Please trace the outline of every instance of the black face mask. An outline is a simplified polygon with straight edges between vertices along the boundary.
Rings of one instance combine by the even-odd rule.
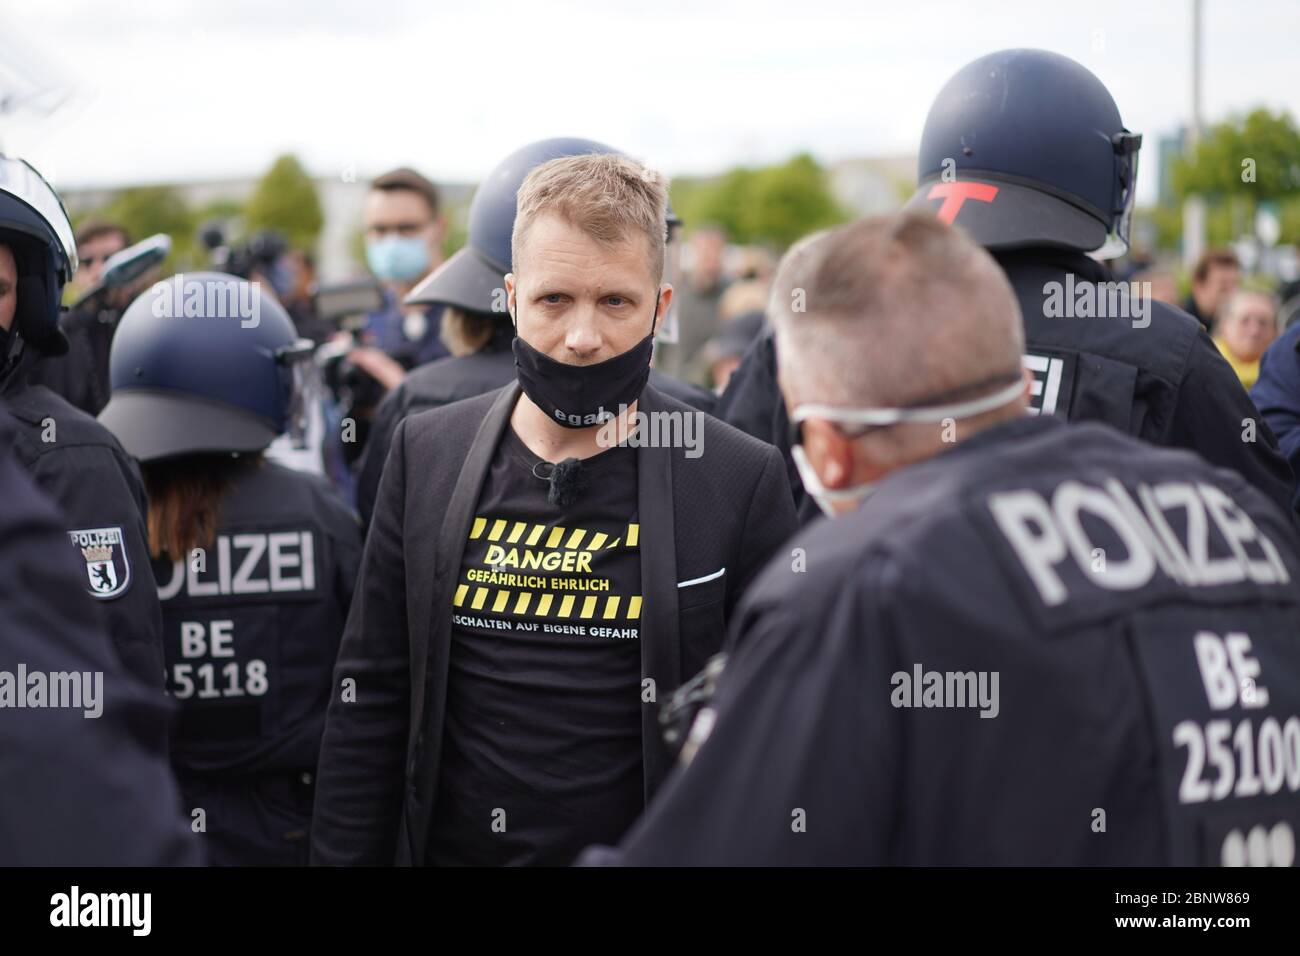
[[[648,336],[625,352],[596,364],[582,366],[559,362],[540,352],[516,335],[512,343],[518,379],[525,394],[554,421],[567,428],[591,427],[617,416],[619,409],[636,401],[644,387],[649,375],[658,298],[656,294],[654,314]]]

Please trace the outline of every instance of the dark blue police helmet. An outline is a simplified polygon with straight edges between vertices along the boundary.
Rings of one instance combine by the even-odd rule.
[[[196,453],[249,453],[261,451],[289,426],[295,400],[295,365],[311,353],[311,343],[298,338],[292,320],[271,293],[257,284],[221,272],[183,273],[157,283],[133,301],[121,318],[110,351],[111,399],[98,418],[117,436],[129,454],[143,462]]]
[[[443,304],[478,313],[504,312],[505,304],[498,290],[504,288],[504,275],[512,270],[511,239],[516,211],[517,192],[528,174],[543,163],[562,157],[591,154],[623,154],[618,150],[598,142],[581,138],[561,137],[534,142],[517,150],[504,159],[485,177],[472,198],[468,219],[467,244],[412,290],[405,300],[407,304]],[[668,215],[670,228],[677,223],[669,208]]]
[[[1013,49],[987,55],[965,66],[942,87],[927,117],[918,160],[918,189],[907,207],[932,209],[946,221],[958,225],[989,250],[1035,247],[1051,247],[1093,252],[1107,259],[1127,249],[1141,136],[1126,130],[1110,92],[1092,72],[1067,57],[1041,50]]]
[[[63,287],[72,277],[77,267],[76,247],[70,222],[60,199],[42,176],[25,161],[0,155],[0,243],[10,248],[17,270],[15,327],[24,341],[45,354],[60,355],[67,352],[67,340],[58,330]]]

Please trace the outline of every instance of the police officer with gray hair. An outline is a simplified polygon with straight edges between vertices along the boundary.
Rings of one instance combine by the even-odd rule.
[[[991,256],[934,216],[912,213],[858,222],[806,240],[784,260],[772,297],[780,380],[792,426],[791,447],[806,489],[827,515],[793,538],[747,593],[729,634],[730,654],[711,703],[694,719],[674,773],[618,851],[589,850],[586,861],[637,864],[999,865],[1292,864],[1300,821],[1300,564],[1287,514],[1236,472],[1215,468],[1188,451],[1153,448],[1106,426],[1027,416],[1020,315],[1013,289]],[[793,289],[805,291],[806,313],[789,310]]]

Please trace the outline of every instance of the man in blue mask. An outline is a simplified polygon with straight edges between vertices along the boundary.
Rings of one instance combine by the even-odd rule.
[[[399,167],[374,179],[364,207],[365,253],[368,269],[385,285],[387,305],[383,311],[369,315],[367,329],[375,346],[401,366],[400,370],[386,364],[362,362],[363,367],[389,389],[395,386],[405,370],[449,354],[440,338],[441,308],[401,304],[414,285],[442,263],[442,244],[447,225],[441,213],[439,192],[434,184],[414,170]]]
[[[620,155],[593,153],[555,158],[535,167],[518,190],[504,303],[515,322],[515,382],[494,391],[406,417],[394,431],[376,497],[356,599],[338,658],[335,678],[366,688],[353,700],[332,702],[319,766],[312,857],[323,864],[566,865],[587,843],[617,840],[656,790],[671,762],[659,731],[659,705],[719,650],[731,610],[758,567],[795,527],[785,468],[776,450],[647,385],[654,329],[670,306],[673,290],[663,279],[667,197],[661,177]]]

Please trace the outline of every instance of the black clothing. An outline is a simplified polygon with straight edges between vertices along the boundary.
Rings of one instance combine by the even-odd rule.
[[[70,404],[92,416],[97,416],[109,400],[111,389],[109,370],[110,346],[122,311],[87,306],[65,315],[60,325],[68,341],[68,353],[60,356],[42,356],[33,365],[28,374],[29,384],[43,385],[62,397]]]
[[[1208,335],[1172,305],[1152,300],[1146,326],[1126,318],[1059,317],[1046,314],[1049,284],[1056,283],[1064,291],[1108,280],[1106,268],[1077,252],[1032,250],[999,254],[997,258],[1014,287],[1024,320],[1026,341],[1025,365],[1035,376],[1032,412],[1055,414],[1071,422],[1100,421],[1152,444],[1193,449],[1212,464],[1234,469],[1280,506],[1290,510],[1294,478],[1275,438],[1238,379]],[[816,515],[815,505],[803,499],[802,488],[789,453],[787,415],[777,384],[774,339],[770,334],[757,341],[732,377],[715,413],[725,421],[781,449],[805,522]]]
[[[163,666],[161,613],[149,559],[146,496],[138,467],[104,426],[43,386],[27,385],[22,365],[0,383],[0,399],[17,422],[14,439],[17,460],[41,490],[53,500],[62,513],[71,553],[82,562],[85,578],[78,593],[97,606],[125,668],[150,687],[162,691]]]
[[[340,650],[335,680],[356,673],[367,692],[348,705],[332,699],[322,748],[312,836],[313,862],[341,864],[423,864],[438,793],[446,714],[455,585],[489,468],[520,392],[512,385],[495,392],[412,416],[397,426],[366,543],[357,595]],[[783,467],[775,450],[647,386],[639,401],[638,412],[677,414],[698,423],[704,454],[688,458],[688,448],[645,445],[636,448],[640,564],[641,744],[645,794],[654,793],[669,765],[657,719],[657,705],[720,648],[727,616],[756,569],[794,529],[793,515]]]
[[[147,691],[123,669],[92,603],[67,597],[84,587],[85,561],[68,547],[65,520],[13,459],[16,425],[0,410],[0,580],[0,804],[0,866],[168,866],[201,863],[201,849],[182,816],[179,795],[155,736],[139,729],[162,727],[166,720],[166,697]],[[93,707],[83,696],[79,706],[19,710],[10,694],[30,693],[35,673],[53,675],[76,674],[101,676]],[[26,688],[16,680],[20,667],[27,672]]]
[[[357,505],[364,524],[368,526],[373,514],[377,490],[394,431],[399,423],[409,415],[495,390],[515,380],[515,361],[511,346],[513,331],[503,326],[484,349],[466,356],[445,358],[414,368],[398,387],[389,392],[377,409],[366,443],[357,481]],[[652,368],[648,383],[671,397],[706,412],[712,413],[715,399],[711,392],[677,380]]]
[[[181,706],[172,741],[172,757],[188,805],[207,809],[207,835],[213,862],[243,864],[305,863],[310,820],[310,786],[303,797],[293,792],[293,780],[309,785],[314,775],[328,701],[346,689],[333,681],[333,668],[360,560],[360,530],[356,520],[323,479],[262,461],[237,472],[220,506],[216,540],[198,557],[154,564],[164,616],[168,690]],[[203,802],[205,793],[224,805],[220,814]]]
[[[429,853],[432,865],[568,864],[591,842],[615,842],[644,808],[640,728],[640,575],[636,453],[632,447],[614,447],[581,462],[587,489],[566,509],[548,502],[545,466],[508,427],[492,462],[469,535],[454,597],[444,750]]]
[[[855,513],[817,522],[790,542],[808,556],[801,574],[783,557],[772,561],[746,595],[731,631],[733,650],[710,708],[698,716],[677,769],[617,853],[589,853],[585,861],[646,864],[991,865],[1211,865],[1258,856],[1254,833],[1288,835],[1300,826],[1300,777],[1279,771],[1284,738],[1300,748],[1300,563],[1289,518],[1234,472],[1212,468],[1188,452],[1152,448],[1098,425],[1066,426],[1047,417],[1003,422],[924,462],[889,475]]]
[[[1239,380],[1208,335],[1176,307],[1151,299],[1146,319],[1047,316],[1048,283],[1080,290],[1088,283],[1108,280],[1106,268],[1080,253],[1040,251],[998,254],[1017,296],[1025,323],[1026,365],[1035,375],[1034,409],[1059,415],[1070,421],[1100,421],[1152,444],[1193,449],[1210,464],[1235,470],[1284,510],[1290,510],[1294,478],[1275,438]]]
[[[755,340],[732,375],[718,402],[714,413],[729,424],[754,437],[773,445],[782,455],[795,507],[801,524],[806,524],[822,514],[815,503],[806,493],[790,452],[788,414],[777,381],[774,332],[769,328]]]
[[[1206,316],[1202,314],[1197,304],[1194,296],[1189,295],[1184,303],[1182,307],[1185,312],[1191,316],[1208,332],[1212,332],[1212,326],[1213,316]]]

